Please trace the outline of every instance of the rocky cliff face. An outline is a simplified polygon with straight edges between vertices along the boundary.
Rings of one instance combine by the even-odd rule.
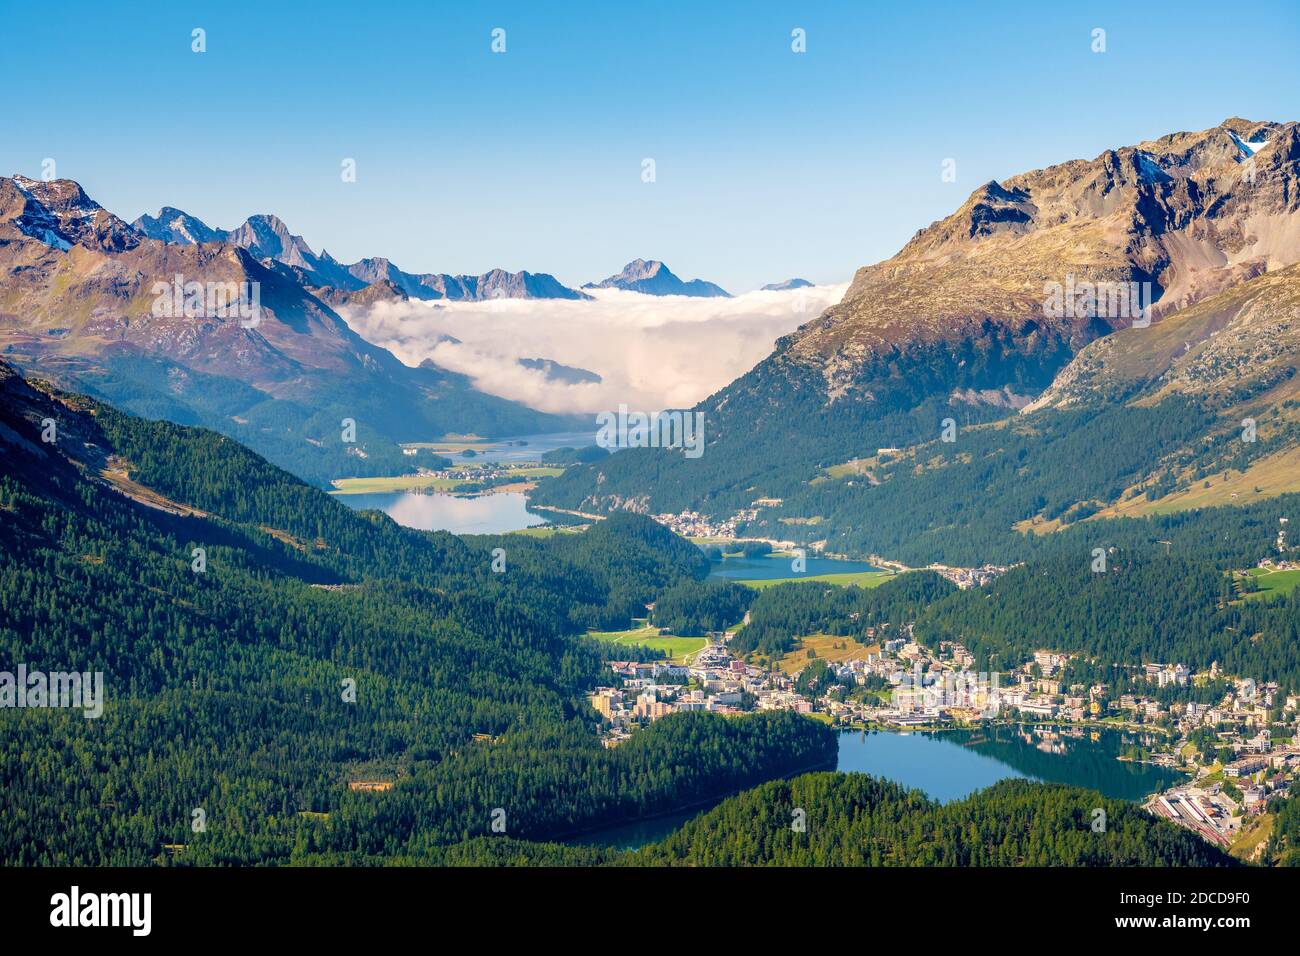
[[[1127,329],[1095,342],[1078,354],[1027,412],[1048,407],[1064,408],[1121,402],[1157,403],[1173,396],[1184,396],[1225,409],[1281,405],[1297,396],[1296,372],[1300,369],[1300,269],[1300,264],[1260,276],[1171,314],[1148,328]]]
[[[870,402],[880,377],[903,371],[911,358],[932,357],[938,343],[957,357],[948,371],[960,387],[1044,386],[1070,355],[1094,339],[1134,323],[1133,308],[1045,310],[1051,285],[1149,288],[1152,321],[1255,276],[1300,261],[1300,137],[1296,123],[1258,123],[1233,118],[1215,129],[1170,136],[983,185],[952,215],[922,230],[892,259],[860,269],[841,303],[781,342],[771,361],[792,362],[820,376],[829,402],[849,396]]]

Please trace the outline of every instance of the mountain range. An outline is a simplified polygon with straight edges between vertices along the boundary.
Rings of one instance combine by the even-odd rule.
[[[274,217],[256,217],[224,238],[190,216],[161,217],[171,241],[156,240],[103,208],[70,180],[39,181],[17,176],[0,180],[0,348],[7,360],[28,371],[108,400],[136,414],[210,427],[236,438],[281,465],[317,483],[348,474],[394,474],[414,466],[396,445],[451,433],[496,435],[533,433],[572,425],[572,421],[478,392],[466,378],[429,364],[413,369],[354,333],[311,282],[326,277],[344,283],[328,256],[317,256]],[[201,309],[189,317],[171,306],[169,290],[159,310],[159,289],[171,289],[177,277],[207,288],[258,289],[259,315],[254,324]],[[342,420],[356,422],[357,442],[340,445]]]
[[[1212,130],[1171,136],[980,187],[956,213],[921,231],[894,259],[860,270],[843,302],[788,336],[752,371],[700,404],[707,446],[701,458],[670,449],[556,449],[564,474],[541,480],[533,501],[611,512],[578,533],[458,536],[403,527],[379,511],[356,511],[245,448],[260,446],[318,484],[345,473],[390,474],[412,463],[397,442],[455,431],[555,430],[562,421],[483,394],[429,360],[413,369],[354,334],[334,306],[408,295],[389,272],[356,275],[265,216],[222,234],[179,212],[128,225],[67,180],[0,179],[0,627],[14,660],[69,661],[108,680],[108,704],[93,722],[43,707],[0,710],[0,790],[13,796],[0,833],[0,859],[11,865],[321,865],[563,863],[658,865],[1232,865],[1232,858],[1187,830],[1095,791],[1019,779],[948,803],[861,774],[803,773],[836,764],[833,724],[763,709],[748,689],[726,713],[670,712],[611,745],[589,696],[608,681],[611,655],[656,672],[659,651],[593,638],[682,617],[672,634],[730,630],[730,653],[768,661],[814,633],[857,645],[890,634],[987,670],[1032,662],[1042,648],[1066,655],[1062,683],[1122,714],[1129,693],[1150,693],[1151,661],[1183,662],[1211,679],[1158,690],[1206,706],[1231,693],[1270,747],[1300,680],[1300,601],[1250,601],[1228,572],[1296,551],[1283,523],[1300,507],[1300,203],[1298,126],[1230,120]],[[868,589],[798,581],[763,590],[713,580],[704,550],[640,512],[691,510],[735,521],[737,533],[916,564],[1003,562],[984,586],[960,588],[935,571],[896,575]],[[712,805],[667,839],[628,853],[556,840]],[[260,289],[253,315],[176,312],[173,281]],[[1264,861],[1296,862],[1297,804],[1273,775]],[[1237,755],[1218,729],[1235,718],[1198,727],[1187,741],[1214,774]],[[560,384],[598,383],[597,374],[538,356],[517,364]],[[663,264],[639,262],[607,282],[675,289]],[[810,647],[793,686],[798,694],[836,671]],[[878,691],[847,678],[816,707]],[[350,417],[359,440],[336,437]]]
[[[336,427],[325,422],[351,416],[369,436],[339,474],[413,464],[392,458],[392,445],[445,432],[491,434],[536,432],[575,426],[573,419],[548,415],[478,392],[467,379],[427,363],[413,370],[354,334],[335,310],[390,301],[481,301],[501,298],[583,300],[592,298],[544,273],[495,269],[478,276],[405,272],[384,257],[342,263],[325,250],[318,253],[274,214],[254,214],[233,230],[215,227],[170,205],[128,223],[99,205],[71,180],[42,181],[17,175],[0,180],[0,333],[5,355],[21,367],[123,405],[126,410],[224,430],[296,473],[318,482],[334,469],[318,452]],[[263,320],[255,329],[240,328],[238,323],[153,314],[154,286],[179,277],[192,282],[258,286]],[[616,276],[588,288],[621,288],[652,295],[726,296],[725,290],[699,279],[684,283],[660,262],[637,259]],[[562,385],[598,381],[593,372],[573,372],[551,358],[534,359],[550,380]],[[404,407],[416,408],[416,415],[394,413]]]
[[[376,285],[393,295],[425,300],[479,301],[496,298],[586,299],[590,296],[566,287],[551,275],[495,269],[481,275],[414,274],[403,271],[384,257],[365,258],[350,264],[341,263],[324,250],[317,256],[301,236],[292,234],[278,216],[262,214],[252,216],[234,230],[214,229],[195,217],[172,207],[163,207],[157,216],[141,216],[131,225],[143,235],[170,244],[228,243],[249,250],[258,260],[273,260],[293,270],[308,288],[334,295],[356,293]]]
[[[1230,119],[1208,130],[1177,133],[979,186],[953,214],[921,230],[891,259],[859,269],[842,301],[780,341],[757,367],[702,403],[709,454],[688,466],[669,453],[653,487],[645,485],[639,451],[573,470],[537,492],[548,503],[584,509],[701,510],[720,516],[749,508],[756,497],[791,501],[804,494],[825,495],[826,468],[860,469],[879,447],[924,447],[949,417],[967,428],[1015,415],[1105,406],[1121,395],[1136,408],[1176,399],[1219,403],[1218,418],[1259,414],[1273,473],[1288,449],[1295,348],[1288,316],[1300,252],[1298,124]],[[0,180],[0,327],[5,355],[17,364],[146,414],[222,429],[315,481],[332,468],[338,448],[312,466],[342,417],[355,418],[372,441],[347,456],[352,470],[393,464],[380,447],[446,432],[498,434],[549,430],[561,420],[478,392],[468,380],[427,363],[414,370],[355,335],[334,309],[392,298],[476,300],[499,297],[583,297],[545,274],[492,272],[479,276],[413,275],[378,257],[346,265],[311,247],[273,215],[253,216],[235,230],[220,230],[170,206],[131,225],[96,204],[72,181],[41,182],[18,176]],[[255,329],[228,321],[157,316],[150,311],[151,287],[176,275],[260,286],[263,319]],[[636,259],[617,274],[583,289],[621,289],[652,295],[725,296],[725,289],[699,279],[684,282],[659,261]],[[1207,452],[1162,448],[1157,465],[1122,489],[1126,502],[1157,487],[1181,495],[1210,463]],[[530,359],[556,383],[577,381],[552,359]],[[825,503],[807,504],[807,514],[764,513],[772,521],[824,518]],[[1088,508],[1122,509],[1123,501],[1094,499]]]
[[[367,257],[350,264],[341,263],[324,250],[316,254],[301,236],[292,234],[283,221],[271,214],[256,214],[231,231],[211,227],[195,216],[173,207],[163,207],[156,216],[142,215],[130,225],[144,236],[170,244],[228,243],[249,250],[258,260],[273,260],[293,270],[303,285],[325,300],[338,305],[387,298],[411,298],[421,300],[480,301],[501,298],[590,300],[589,294],[567,287],[550,274],[494,269],[479,276],[404,272],[385,257]],[[600,282],[586,283],[584,289],[618,288],[650,295],[683,295],[701,297],[729,297],[729,293],[713,283],[698,279],[683,282],[661,261],[637,259],[627,264],[621,272]],[[805,280],[793,279],[763,287],[767,290],[792,289],[812,285]]]
[[[0,341],[4,355],[24,370],[106,399],[139,414],[212,427],[239,439],[277,463],[315,482],[351,474],[394,473],[417,465],[395,446],[447,433],[497,435],[563,430],[583,424],[570,417],[549,415],[477,391],[469,380],[427,361],[414,370],[355,334],[335,310],[395,301],[482,301],[502,298],[588,300],[590,294],[567,287],[548,274],[496,269],[478,276],[404,272],[386,258],[374,257],[343,264],[324,250],[318,253],[274,214],[255,214],[233,229],[217,228],[171,205],[128,223],[98,204],[73,180],[36,180],[17,175],[0,180]],[[211,294],[212,286],[259,290],[260,318],[253,328],[218,316],[156,313],[157,288],[196,281]],[[619,274],[589,288],[622,288],[650,295],[727,296],[725,290],[703,280],[682,281],[660,262],[637,259]],[[600,376],[541,356],[520,362],[558,385],[596,383]],[[357,421],[360,438],[341,463],[332,437],[345,417]]]

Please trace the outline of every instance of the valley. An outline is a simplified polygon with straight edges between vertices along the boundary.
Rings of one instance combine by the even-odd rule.
[[[934,571],[849,571],[843,581],[773,579],[763,561],[788,568],[793,556],[757,552],[711,563],[700,548],[644,517],[614,514],[574,534],[549,536],[426,534],[348,507],[297,480],[213,433],[133,419],[87,399],[34,389],[9,372],[4,400],[6,561],[18,573],[38,556],[64,567],[58,586],[113,621],[119,574],[141,575],[160,624],[142,642],[99,652],[89,666],[107,672],[106,730],[129,735],[149,701],[172,711],[177,667],[238,736],[237,747],[213,749],[214,768],[191,767],[183,749],[164,755],[166,773],[196,779],[218,768],[239,803],[211,792],[200,800],[217,825],[210,840],[157,818],[158,848],[111,822],[115,860],[357,862],[373,856],[368,834],[411,840],[412,859],[450,862],[497,852],[478,842],[493,818],[483,785],[527,771],[511,792],[548,794],[509,804],[521,818],[511,840],[538,841],[673,816],[682,806],[715,808],[682,823],[681,833],[724,809],[732,795],[762,781],[841,761],[851,777],[866,771],[950,800],[994,782],[973,772],[962,790],[936,790],[920,775],[930,758],[857,760],[858,738],[834,735],[833,726],[898,727],[968,728],[977,753],[980,727],[996,741],[1003,728],[1019,726],[1037,752],[1118,763],[1086,734],[1126,734],[1156,755],[1167,715],[1185,725],[1192,705],[1138,691],[1153,678],[1117,670],[1099,691],[1095,668],[1114,668],[1111,649],[1086,660],[1065,647],[1053,665],[1078,671],[1048,690],[1037,650],[997,701],[1009,716],[990,720],[976,701],[927,700],[948,686],[935,680],[981,667],[995,633],[962,644],[942,636],[960,595],[1020,594],[1019,569],[964,589]],[[645,798],[630,808],[611,792],[577,814],[555,815],[557,795],[627,762],[645,775]],[[1234,704],[1186,726],[1215,726],[1227,751],[1252,746],[1246,736],[1223,737],[1230,722],[1286,728],[1295,715],[1290,697],[1278,711]],[[45,617],[18,632],[44,635],[45,655],[66,656],[73,646],[105,647],[93,624]],[[583,782],[540,776],[522,756],[543,739],[596,776]],[[111,803],[141,806],[164,778],[123,776],[126,763],[91,781],[114,794]],[[668,783],[697,751],[701,735],[725,734],[724,762],[689,786]],[[39,846],[31,861],[93,859],[75,824],[50,821],[48,833],[73,834]],[[78,465],[109,453],[131,484],[178,506],[164,512]],[[1012,740],[1001,774],[1096,786],[1062,766],[1031,767]],[[288,643],[254,644],[222,664],[222,632],[257,633],[273,621],[286,621]],[[59,755],[41,743],[35,725],[7,714],[11,747],[25,747],[58,774]],[[431,630],[438,637],[420,656],[394,660],[371,641]],[[229,694],[267,664],[274,668],[254,683],[283,713],[247,712]],[[431,799],[456,823],[410,825],[388,815],[396,806],[425,807]],[[1291,605],[1252,601],[1231,604],[1233,616],[1252,612],[1266,630],[1287,619]],[[253,767],[241,752],[294,739],[299,758]],[[69,442],[43,452],[38,438],[13,441],[53,416]],[[491,678],[520,689],[490,692],[504,710],[482,711],[471,688]],[[267,771],[292,802],[260,803],[249,786]],[[399,750],[356,734],[361,717],[406,741]],[[255,815],[256,845],[219,823],[233,813]],[[330,706],[330,687],[350,673],[364,696]],[[1081,678],[1103,713],[1079,713],[1069,699]],[[184,540],[206,542],[209,564],[196,575]],[[470,651],[497,661],[490,673],[458,663]],[[501,622],[516,600],[530,611],[506,620],[510,644],[500,645]],[[354,743],[341,755],[326,742],[343,726]],[[573,673],[546,660],[580,653],[582,670]],[[492,573],[491,551],[502,546],[508,557],[506,574]],[[1284,692],[1258,671],[1265,702]],[[446,676],[425,669],[423,653],[437,654]],[[52,714],[41,726],[86,732]],[[51,539],[45,529],[56,514],[69,530]],[[1239,702],[1241,683],[1210,688]],[[131,552],[156,555],[150,575]],[[155,663],[158,646],[177,658],[176,665]],[[250,479],[263,490],[255,501],[242,494]],[[657,852],[676,832],[636,851]],[[1049,648],[1057,642],[1042,629],[1030,628]],[[495,591],[490,606],[467,598]],[[1069,607],[1030,598],[1029,607]],[[91,501],[67,510],[54,502]],[[417,569],[421,584],[401,583]]]
[[[1177,946],[1194,935],[1220,949],[1290,938],[1300,852],[1300,87],[1287,79],[1300,39],[1298,4],[952,3],[440,3],[65,3],[7,12],[0,166],[0,900],[16,945],[216,945],[370,949],[441,912],[512,942],[565,914],[708,932],[726,916],[817,914],[965,945],[973,933],[934,914],[983,911],[998,945]]]
[[[632,302],[631,311],[740,297],[642,258],[582,291],[541,272],[407,273],[379,257],[343,264],[264,213],[226,231],[170,207],[127,224],[69,180],[0,179],[0,439],[1,649],[12,660],[69,661],[106,679],[104,720],[90,728],[62,712],[0,707],[5,793],[37,769],[31,788],[11,800],[23,827],[0,828],[0,858],[11,864],[164,866],[816,864],[1269,865],[1295,859],[1300,758],[1300,564],[1289,523],[1300,514],[1298,361],[1297,124],[1235,119],[987,183],[886,261],[860,268],[841,300],[780,339],[768,358],[691,409],[701,439],[641,448],[596,435],[593,418],[503,399],[429,359],[412,366],[361,335],[345,310],[419,301]],[[161,275],[257,285],[257,321],[148,307],[143,292]],[[555,388],[594,386],[601,376],[551,358],[525,363]],[[786,818],[796,810],[842,821],[804,841]],[[1139,311],[1110,309],[1105,289],[1151,291]],[[1086,815],[1103,806],[1116,831],[1094,831]]]

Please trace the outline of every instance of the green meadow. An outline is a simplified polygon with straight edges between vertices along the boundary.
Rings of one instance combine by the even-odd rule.
[[[811,581],[826,583],[841,586],[854,585],[867,588],[877,587],[889,579],[898,575],[893,571],[865,571],[861,572],[831,573],[818,575],[797,575],[776,579],[732,579],[739,583],[759,590],[785,583]]]
[[[1245,573],[1254,579],[1258,587],[1257,591],[1245,594],[1245,599],[1257,599],[1270,598],[1289,593],[1300,585],[1300,570],[1291,570],[1271,571],[1261,568],[1253,568]]]
[[[620,631],[589,631],[588,636],[606,643],[630,646],[642,646],[665,652],[673,663],[684,663],[707,644],[707,639],[702,637],[683,637],[661,634],[659,628],[646,624],[634,628]]]

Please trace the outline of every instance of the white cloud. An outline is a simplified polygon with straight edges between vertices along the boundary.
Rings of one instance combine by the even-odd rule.
[[[551,412],[596,412],[626,403],[630,408],[648,411],[693,405],[746,372],[769,353],[776,339],[811,320],[843,297],[847,284],[774,292],[755,291],[732,298],[657,297],[619,290],[591,290],[595,301],[501,299],[484,302],[381,302],[365,308],[346,308],[339,311],[355,332],[413,366],[428,358],[444,368],[469,376],[480,390]],[[519,358],[545,358],[600,374],[603,382],[569,385],[547,381],[544,372],[519,367]]]

